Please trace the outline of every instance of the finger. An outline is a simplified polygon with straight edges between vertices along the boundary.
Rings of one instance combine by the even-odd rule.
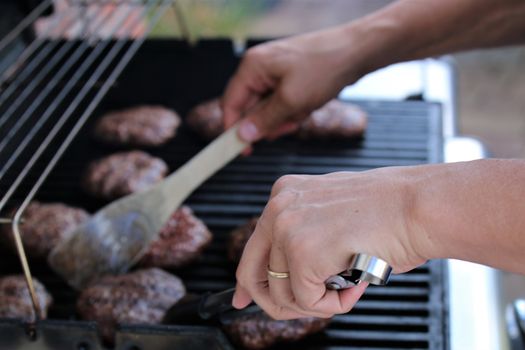
[[[274,132],[285,123],[288,117],[295,114],[294,112],[282,98],[278,90],[262,101],[249,111],[246,117],[241,123],[239,129],[239,134],[242,139],[247,142],[255,142],[265,137]]]
[[[245,307],[250,303],[251,299],[271,316],[276,319],[292,319],[306,316],[301,314],[274,304],[271,300],[268,289],[267,267],[269,263],[269,256],[270,242],[264,234],[256,229],[256,230],[248,242],[242,256],[237,272],[237,277],[238,285],[235,292],[233,304],[237,307]]]
[[[270,276],[268,276],[268,290],[269,300],[266,295],[261,295],[259,301],[266,308],[277,310],[289,310],[294,312],[302,317],[311,316],[324,318],[328,318],[332,316],[332,314],[321,312],[316,312],[304,313],[295,302],[289,279],[281,279]],[[269,269],[276,272],[288,272],[286,258],[282,249],[275,243],[273,243],[270,255]]]
[[[292,292],[289,278],[277,278],[269,275],[268,280],[269,291],[270,297],[273,303],[279,306],[290,306],[294,304],[294,297]],[[281,246],[277,243],[273,241],[271,250],[268,269],[277,272],[289,272],[287,261]]]
[[[295,132],[299,127],[299,124],[296,122],[289,122],[285,123],[279,127],[273,132],[269,134],[268,135],[268,139],[273,140],[282,136],[288,134]]]
[[[243,59],[234,76],[229,81],[221,100],[221,105],[224,115],[224,123],[226,128],[230,127],[237,121],[242,118],[247,111],[259,102],[263,97],[272,87],[274,83],[272,80],[267,78],[265,72],[261,70],[260,63],[245,58]]]
[[[239,82],[238,84],[234,85],[230,88],[230,84],[228,87],[220,102],[221,107],[223,114],[223,123],[226,130],[243,117],[245,113],[256,105],[260,100],[262,98],[260,94]]]
[[[249,294],[253,299],[253,294],[260,284],[267,284],[267,267],[269,263],[269,256],[271,247],[271,243],[268,236],[256,228],[254,232],[246,244],[238,266],[236,275],[238,285]]]
[[[238,309],[242,309],[248,306],[252,301],[252,299],[249,294],[248,291],[239,284],[237,284],[235,288],[235,292],[232,301],[232,306]]]
[[[335,314],[347,313],[354,305],[364,292],[369,283],[363,282],[356,286],[342,291],[328,290],[323,281],[315,281],[311,279],[304,278],[304,275],[296,274],[290,276],[290,282],[293,291],[300,289],[301,293],[295,293],[295,299],[300,311],[305,313],[314,312],[321,312]],[[292,263],[289,261],[291,271],[295,270]]]

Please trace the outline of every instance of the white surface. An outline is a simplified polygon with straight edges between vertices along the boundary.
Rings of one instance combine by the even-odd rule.
[[[343,89],[339,96],[344,99],[363,99],[396,100],[402,100],[411,95],[422,93],[423,89],[424,61],[411,61],[392,65],[376,71],[367,75],[354,84]]]

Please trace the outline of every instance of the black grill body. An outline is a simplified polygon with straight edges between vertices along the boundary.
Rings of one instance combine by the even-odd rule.
[[[360,171],[387,166],[414,165],[441,161],[442,154],[440,108],[437,104],[419,101],[390,102],[380,101],[354,101],[369,113],[369,125],[363,139],[338,141],[300,141],[292,137],[257,144],[251,156],[237,159],[211,178],[188,199],[187,203],[210,228],[214,235],[213,243],[193,265],[172,272],[183,278],[190,292],[219,291],[233,286],[235,266],[226,260],[226,244],[229,231],[262,212],[274,181],[284,174],[322,174],[337,171]],[[94,140],[91,133],[95,119],[106,111],[141,104],[160,104],[173,108],[183,116],[194,104],[220,95],[239,61],[229,40],[201,41],[195,48],[176,40],[150,40],[145,43],[78,136],[37,195],[37,199],[43,201],[61,201],[94,212],[106,203],[86,195],[81,188],[81,175],[90,161],[122,149],[106,146]],[[325,331],[293,344],[278,345],[273,349],[364,349],[368,350],[403,349],[446,349],[446,305],[445,266],[442,261],[433,261],[404,275],[394,275],[387,286],[371,286],[349,314],[336,316]],[[32,262],[32,272],[53,294],[55,303],[50,312],[50,320],[40,324],[36,334],[66,334],[67,344],[79,347],[84,342],[92,349],[101,349],[94,336],[93,326],[76,320],[74,303],[77,295],[41,262]],[[131,349],[130,344],[145,349],[171,349],[178,340],[201,336],[202,343],[195,343],[192,348],[229,348],[229,344],[219,331],[205,327],[134,327],[123,329],[116,348]],[[151,154],[164,158],[173,172],[206,144],[184,124],[174,139],[163,147],[147,149]],[[19,273],[17,257],[4,251],[0,274]],[[13,328],[20,330],[22,326],[10,321],[0,323],[0,331]],[[24,197],[20,197],[11,202],[12,207]]]

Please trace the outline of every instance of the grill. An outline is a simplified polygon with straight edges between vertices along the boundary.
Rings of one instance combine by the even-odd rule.
[[[173,108],[183,116],[196,103],[220,94],[239,61],[230,40],[202,40],[193,46],[182,40],[148,40],[88,35],[81,40],[36,39],[24,47],[15,70],[5,69],[1,78],[0,103],[0,218],[6,209],[35,198],[42,201],[58,201],[95,211],[106,203],[84,194],[80,187],[81,174],[89,161],[121,149],[97,143],[90,134],[93,122],[106,111],[141,104],[161,104]],[[233,286],[235,266],[226,260],[226,239],[229,231],[262,211],[274,181],[280,176],[291,173],[320,174],[337,171],[359,171],[386,166],[412,165],[442,161],[440,105],[420,101],[386,102],[376,101],[353,101],[370,113],[369,126],[363,139],[327,142],[307,142],[289,138],[257,144],[252,156],[235,160],[210,179],[189,198],[187,203],[214,233],[214,241],[197,262],[186,268],[171,271],[183,279],[190,292],[219,291]],[[336,316],[325,331],[293,344],[296,349],[445,349],[447,315],[445,285],[445,264],[441,261],[433,261],[409,273],[393,276],[387,287],[371,286],[349,314]],[[9,349],[39,344],[46,349],[103,349],[96,338],[94,325],[76,320],[74,307],[76,293],[42,263],[31,262],[32,273],[49,289],[55,300],[48,321],[41,321],[26,335],[24,324],[10,320],[0,321],[0,347]],[[151,349],[186,348],[233,349],[219,329],[207,326],[123,326],[117,338],[117,349]],[[164,159],[174,171],[205,145],[194,133],[183,125],[175,139],[163,147],[146,151]],[[152,24],[170,4],[158,1],[140,5],[142,16],[152,16]],[[7,251],[3,253],[0,275],[20,272],[18,257]],[[274,349],[290,349],[288,343]],[[1,41],[0,49],[12,47]],[[45,11],[44,5],[34,11]]]

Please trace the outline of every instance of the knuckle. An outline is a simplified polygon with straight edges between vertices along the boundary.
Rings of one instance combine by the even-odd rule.
[[[273,227],[273,231],[274,235],[280,238],[281,243],[285,249],[289,247],[293,247],[293,245],[289,244],[290,241],[295,239],[295,235],[292,234],[297,231],[297,228],[301,221],[298,215],[293,211],[285,211],[277,215],[274,221]]]
[[[264,45],[260,45],[254,47],[247,50],[244,56],[244,60],[248,62],[257,62],[263,60],[264,60],[267,51]]]
[[[277,179],[272,188],[272,193],[277,194],[281,192],[285,189],[297,183],[298,179],[298,176],[294,175],[284,175]]]
[[[267,205],[267,210],[272,214],[276,216],[284,211],[289,207],[290,203],[295,195],[292,193],[285,191],[286,192],[282,192],[271,198]]]

